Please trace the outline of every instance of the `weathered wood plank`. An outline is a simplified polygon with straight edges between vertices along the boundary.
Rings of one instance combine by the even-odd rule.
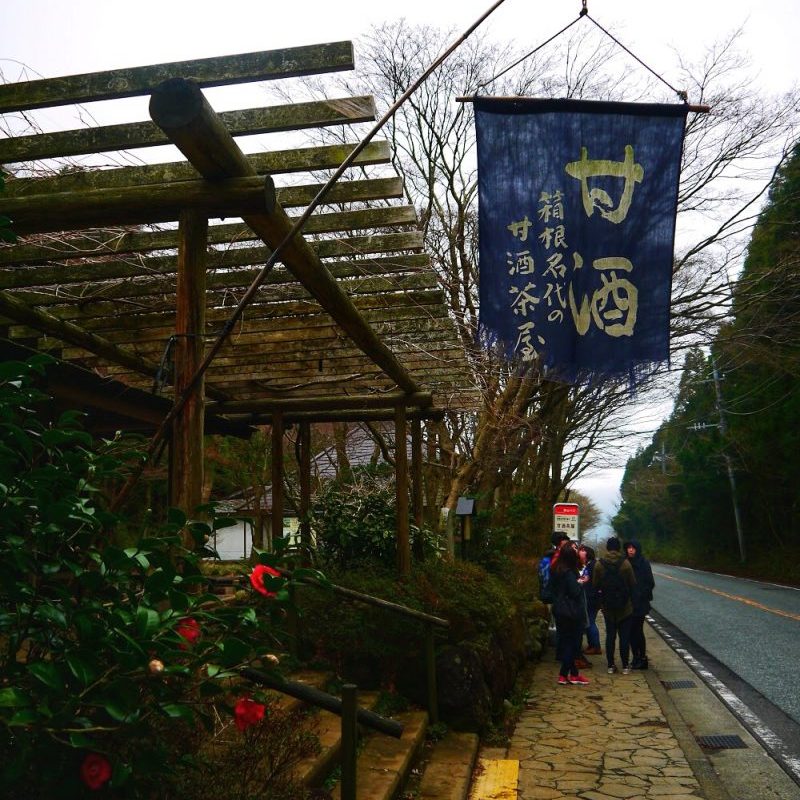
[[[108,303],[104,313],[91,317],[78,313],[69,315],[62,313],[69,308],[63,306],[50,309],[50,313],[60,319],[71,319],[78,322],[83,329],[103,334],[109,331],[135,331],[141,339],[164,337],[174,326],[174,309],[157,313],[119,314],[119,305]],[[386,308],[368,308],[363,310],[363,317],[381,333],[401,332],[408,330],[415,330],[417,325],[424,326],[446,325],[452,332],[453,326],[442,306],[435,304],[435,298],[429,296],[426,303],[422,292],[413,294],[419,302],[400,305],[396,302],[388,304]],[[255,305],[250,312],[236,327],[236,336],[254,334],[267,335],[271,332],[310,331],[323,330],[332,334],[338,330],[326,313],[302,314],[269,315],[269,307]],[[207,334],[211,335],[228,319],[229,313],[223,308],[216,307],[207,309]],[[20,338],[35,336],[36,332],[22,326],[10,324],[8,335]]]
[[[167,294],[174,295],[175,282],[172,276],[154,278],[80,283],[70,286],[68,292],[61,287],[51,289],[35,288],[15,290],[15,296],[27,304],[45,307],[70,302],[87,302],[90,298],[105,299],[130,300]],[[431,290],[438,287],[437,278],[427,271],[388,277],[383,275],[342,279],[338,281],[341,291],[355,295],[374,294],[382,295],[424,289]],[[309,291],[300,284],[264,285],[260,290],[270,302],[286,302],[309,298]],[[248,286],[246,270],[212,274],[208,281],[209,290],[221,288],[234,289]]]
[[[80,235],[60,234],[38,235],[36,244],[0,245],[0,266],[33,264],[95,256],[175,249],[178,241],[176,229],[148,232],[109,228],[90,231]],[[414,225],[417,221],[416,210],[411,206],[391,206],[385,207],[313,214],[302,229],[304,234],[348,232],[364,229]],[[258,236],[244,223],[228,223],[209,226],[209,244],[236,243],[259,240]],[[290,216],[291,222],[297,218]]]
[[[9,178],[6,182],[6,194],[10,196],[140,185],[147,185],[175,181],[197,179],[198,173],[187,161],[106,169],[91,169],[37,178]],[[271,175],[337,168],[353,150],[356,144],[333,144],[251,154],[246,157],[257,173]],[[353,162],[353,167],[389,163],[392,157],[387,141],[376,141],[368,144]]]
[[[0,140],[0,163],[7,164],[43,159],[100,153],[169,144],[169,138],[151,121],[144,121],[17,137]],[[360,96],[222,112],[218,117],[232,136],[278,132],[372,121],[375,117],[374,99],[368,96]]]
[[[173,421],[170,442],[169,476],[170,504],[183,510],[190,517],[202,501],[204,453],[204,381],[202,377],[192,385],[192,380],[202,360],[204,348],[202,335],[204,331],[207,219],[196,212],[184,211],[181,215],[179,231],[180,239],[178,262],[174,365],[174,396],[181,397],[184,392],[191,391],[180,412]],[[192,548],[191,534],[185,531],[182,535],[186,547]]]
[[[246,365],[263,367],[281,374],[301,374],[309,371],[320,374],[327,373],[343,364],[366,363],[366,357],[348,342],[343,342],[333,334],[326,337],[287,339],[275,337],[268,341],[252,336],[221,349],[220,354],[214,361],[217,369],[228,367],[238,369]],[[386,338],[394,352],[407,354],[408,364],[423,363],[432,356],[442,363],[463,356],[463,350],[455,345],[449,332],[441,330],[404,335],[401,339]],[[170,337],[165,336],[158,339],[138,340],[127,340],[123,337],[110,339],[111,343],[120,347],[135,346],[140,357],[159,361]],[[79,355],[77,350],[66,347],[64,351],[65,357],[73,358]]]
[[[14,231],[25,234],[106,225],[128,225],[170,221],[177,219],[183,209],[193,209],[204,212],[206,217],[240,216],[247,213],[268,213],[276,206],[276,193],[273,181],[269,175],[213,182],[200,180],[150,186],[90,190],[76,194],[69,192],[8,198],[0,196],[0,213],[11,218]]]
[[[182,61],[24,82],[0,86],[0,113],[149,94],[155,86],[164,80],[174,77],[190,77],[203,87],[227,85],[255,81],[280,79],[298,76],[354,69],[353,46],[348,40],[330,43]]]
[[[147,277],[171,275],[177,271],[178,256],[163,256],[137,259],[122,259],[86,261],[81,263],[35,266],[11,269],[0,269],[0,289],[51,286],[57,284],[61,286],[88,281],[110,280],[125,277]],[[422,232],[413,232],[321,240],[309,243],[320,258],[364,255],[405,250],[421,250],[423,246]],[[225,269],[264,263],[273,252],[267,247],[238,247],[224,250],[210,250],[206,261],[208,270]],[[374,274],[383,269],[369,261],[364,261],[362,266],[360,262],[348,262],[352,267],[352,274]],[[284,270],[267,276],[270,283],[294,281],[294,277]],[[391,266],[397,270],[399,266],[395,261]],[[346,273],[340,270],[337,277]]]

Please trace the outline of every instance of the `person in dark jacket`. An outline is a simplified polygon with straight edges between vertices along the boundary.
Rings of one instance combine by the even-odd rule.
[[[636,579],[636,583],[632,591],[632,604],[633,608],[631,625],[630,642],[632,653],[631,668],[636,669],[648,669],[648,664],[644,626],[645,618],[651,608],[650,603],[653,597],[654,579],[649,561],[643,557],[641,546],[637,540],[630,540],[624,545],[628,560],[631,565]]]
[[[630,645],[629,640],[633,609],[631,593],[635,583],[635,577],[631,566],[620,551],[620,543],[618,537],[610,537],[606,543],[606,555],[597,560],[593,573],[593,587],[599,591],[601,605],[606,627],[606,655],[609,675],[618,671],[615,662],[615,649],[617,634],[619,634],[619,649],[623,674],[629,674],[631,670],[629,665]],[[618,586],[621,592],[617,591]]]
[[[592,654],[598,655],[602,654],[600,643],[599,632],[596,622],[596,617],[599,610],[599,598],[597,590],[592,586],[592,577],[596,560],[595,550],[590,546],[581,544],[578,550],[582,567],[579,579],[585,594],[587,608],[588,624],[586,629],[587,647],[584,651],[585,655]]]
[[[554,597],[553,610],[559,637],[561,665],[558,680],[559,685],[587,685],[590,681],[579,673],[575,662],[580,650],[580,642],[586,623],[585,603],[582,589],[578,582],[579,562],[577,550],[571,542],[563,542],[559,550],[559,554],[551,573]],[[567,605],[573,613],[565,613]]]

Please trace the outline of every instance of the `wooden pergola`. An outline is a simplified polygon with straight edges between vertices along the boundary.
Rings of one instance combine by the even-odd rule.
[[[170,442],[171,502],[190,511],[201,499],[203,430],[245,433],[250,425],[270,423],[275,464],[279,465],[285,424],[300,425],[301,467],[309,462],[309,424],[320,420],[394,419],[397,443],[404,443],[411,426],[413,497],[420,498],[420,421],[448,410],[474,408],[477,396],[469,366],[417,227],[414,208],[402,203],[403,183],[396,175],[364,178],[363,166],[391,164],[388,142],[371,141],[285,249],[233,322],[231,315],[297,217],[321,189],[320,176],[339,167],[358,143],[242,153],[239,137],[372,121],[376,115],[372,97],[348,97],[215,113],[202,91],[208,87],[276,80],[354,68],[351,42],[326,44],[0,85],[0,114],[34,116],[38,109],[149,95],[151,120],[0,138],[0,164],[11,165],[0,207],[21,241],[0,248],[0,321],[5,339],[0,358],[22,345],[54,354],[66,369],[89,377],[61,379],[61,390],[81,383],[83,404],[102,408],[115,419],[134,419],[141,428],[153,427],[189,383],[211,342],[225,341],[174,422]],[[408,470],[405,446],[396,447],[400,570],[408,570]],[[173,143],[183,158],[169,163],[111,166],[141,156],[141,149]],[[278,491],[273,499],[273,534],[281,535],[282,499]],[[90,156],[91,168],[63,169],[63,158]],[[156,385],[159,402],[143,402]],[[307,510],[309,486],[302,491]]]

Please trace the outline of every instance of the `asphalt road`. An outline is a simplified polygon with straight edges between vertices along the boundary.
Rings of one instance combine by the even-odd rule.
[[[729,670],[756,690],[796,723],[800,721],[800,589],[659,564],[652,564],[656,585],[652,604],[655,611]]]

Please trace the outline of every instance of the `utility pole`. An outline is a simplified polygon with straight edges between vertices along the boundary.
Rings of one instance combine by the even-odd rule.
[[[746,562],[746,556],[744,538],[738,502],[736,483],[732,460],[727,448],[727,424],[720,382],[720,378],[715,358],[712,352],[711,360],[716,399],[716,405],[719,418],[719,427],[722,439],[723,447],[722,453],[726,464],[730,485],[741,563]]]

